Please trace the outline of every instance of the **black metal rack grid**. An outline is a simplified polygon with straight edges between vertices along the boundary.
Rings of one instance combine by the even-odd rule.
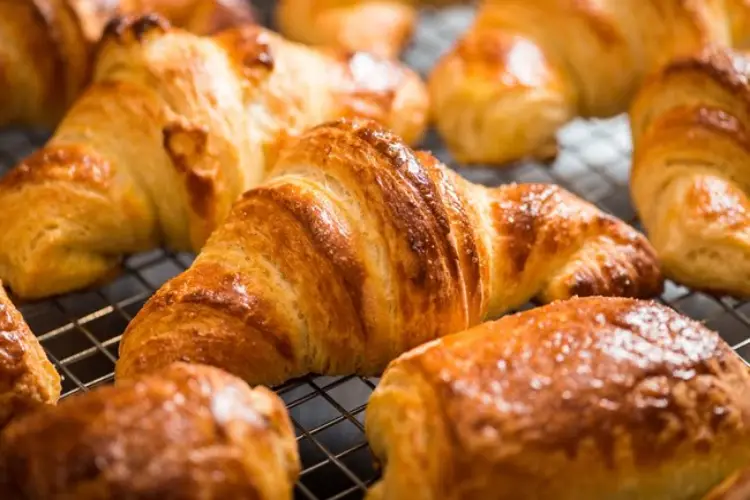
[[[119,340],[126,325],[160,285],[190,265],[193,256],[158,250],[128,258],[123,274],[113,282],[97,290],[71,294],[48,301],[21,305],[22,312],[63,377],[63,392],[66,397],[112,381]],[[366,443],[363,425],[366,402],[378,379],[350,377],[309,377],[275,388],[287,404],[296,429],[304,469],[295,491],[296,498],[328,500],[362,498],[365,490],[377,477]],[[576,121],[560,133],[560,155],[552,166],[525,162],[509,169],[461,168],[453,163],[434,133],[429,134],[423,145],[474,182],[495,185],[513,181],[557,183],[625,220],[637,225],[627,186],[631,149],[627,119],[620,117],[606,121]],[[660,301],[716,329],[744,360],[750,359],[750,302],[711,296],[669,283]],[[435,60],[469,24],[472,15],[469,7],[424,12],[413,46],[406,53],[405,60],[425,75]],[[0,175],[43,142],[46,134],[29,132],[9,131],[0,134]],[[268,7],[260,12],[268,19]]]

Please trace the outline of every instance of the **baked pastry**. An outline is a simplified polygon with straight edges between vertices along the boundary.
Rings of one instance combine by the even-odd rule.
[[[150,376],[114,387],[110,386],[64,400],[56,407],[48,407],[14,422],[4,430],[0,439],[0,497],[14,500],[69,499],[81,500],[136,499],[224,500],[233,499],[289,500],[300,468],[294,433],[283,403],[275,394],[264,388],[250,389],[241,381],[217,369],[198,365],[175,364]]]
[[[0,126],[18,125],[54,127],[90,79],[96,44],[107,22],[117,14],[159,12],[166,16],[174,23],[201,34],[211,33],[227,27],[252,22],[253,18],[248,2],[243,0],[0,0]]]
[[[3,290],[2,283],[0,283],[0,429],[14,417],[44,404],[55,404],[60,396],[61,388],[60,377],[48,359],[41,345]]]
[[[284,151],[264,185],[245,193],[225,222],[215,231],[191,268],[162,287],[131,322],[122,339],[116,376],[123,379],[180,360],[216,365],[254,384],[272,385],[307,373],[372,375],[380,372],[392,358],[428,340],[459,331],[535,298],[545,302],[577,295],[654,296],[662,290],[662,280],[655,257],[644,237],[622,222],[556,186],[536,184],[507,185],[492,189],[470,183],[442,166],[428,154],[415,154],[403,142],[371,122],[343,120],[314,128]]]
[[[363,116],[378,120],[414,141],[423,131],[427,106],[425,90],[417,75],[396,63],[382,61],[365,54],[346,55],[312,49],[289,42],[257,25],[228,31],[209,39],[171,28],[160,17],[121,18],[110,24],[102,42],[93,84],[74,105],[49,143],[0,181],[0,276],[19,297],[36,298],[77,289],[107,278],[118,266],[122,255],[165,245],[178,250],[199,249],[216,224],[224,218],[239,195],[262,179],[279,146],[307,127],[342,116]]]
[[[684,500],[700,498],[735,469],[750,463],[750,375],[744,363],[716,333],[666,307],[654,303],[618,298],[586,298],[564,301],[504,318],[417,348],[390,364],[369,401],[365,427],[372,451],[385,465],[383,479],[372,488],[367,500],[436,499],[524,500],[528,499],[583,500],[595,499]]]
[[[276,20],[281,33],[293,40],[308,44],[340,47],[352,51],[364,51],[388,58],[396,58],[410,38],[417,20],[417,0],[279,0],[277,5]]]
[[[467,3],[471,0],[279,0],[277,4],[276,21],[281,33],[293,40],[313,45],[322,45],[342,48],[352,51],[363,51],[389,58],[396,58],[409,42],[418,19],[418,6],[425,4],[436,6],[452,4]]]
[[[664,270],[671,278],[694,288],[743,296],[750,295],[750,170],[747,166],[750,159],[750,58],[743,54],[723,49],[707,49],[696,55],[675,61],[653,77],[637,96],[631,109],[631,124],[635,150],[631,178],[631,191],[635,207],[659,255]]]
[[[486,0],[481,8],[474,25],[457,45],[439,61],[428,80],[433,117],[440,132],[454,156],[461,162],[503,164],[525,157],[548,159],[557,154],[556,131],[574,117],[608,117],[626,111],[631,99],[647,74],[679,55],[692,53],[709,43],[725,44],[742,43],[750,33],[750,3],[742,0],[687,2],[683,0],[603,0],[595,2],[572,0]]]

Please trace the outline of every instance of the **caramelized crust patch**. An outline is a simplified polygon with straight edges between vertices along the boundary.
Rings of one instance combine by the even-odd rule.
[[[82,146],[72,145],[70,146],[52,146],[43,148],[33,154],[0,180],[0,185],[4,189],[18,188],[29,184],[61,181],[82,184],[102,192],[110,187],[114,173],[109,163],[102,158],[88,152]]]
[[[25,373],[26,368],[23,362],[25,351],[23,338],[23,334],[19,331],[21,327],[18,322],[19,318],[6,306],[0,301],[0,392],[10,390],[15,384],[17,379]]]
[[[210,153],[208,145],[209,138],[208,131],[205,127],[185,125],[180,123],[172,123],[163,130],[163,143],[166,151],[176,169],[184,178],[190,206],[193,211],[200,217],[204,219],[210,219],[215,216],[217,196],[217,179],[220,167],[209,159]]]
[[[275,69],[274,51],[271,45],[271,35],[263,28],[256,26],[247,26],[242,28],[231,30],[215,38],[226,50],[231,59],[235,64],[239,72],[248,82],[256,84],[269,76]]]
[[[520,274],[524,271],[529,258],[538,245],[542,246],[544,253],[552,254],[557,251],[559,239],[566,236],[558,234],[566,229],[565,223],[558,225],[555,231],[548,231],[549,218],[548,213],[557,209],[563,201],[560,196],[560,188],[550,185],[535,184],[517,188],[509,187],[505,190],[506,196],[492,205],[492,216],[497,234],[508,235],[505,239],[508,256],[516,273]]]

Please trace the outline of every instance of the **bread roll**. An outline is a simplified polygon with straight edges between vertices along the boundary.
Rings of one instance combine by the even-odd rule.
[[[79,500],[136,499],[223,500],[290,500],[299,468],[295,437],[283,403],[275,394],[264,388],[250,389],[241,381],[214,368],[177,363],[147,377],[114,387],[104,387],[66,399],[58,407],[48,407],[12,423],[0,435],[0,498],[18,500],[74,499]]]
[[[385,466],[383,479],[372,488],[367,500],[599,500],[603,499],[684,500],[700,498],[732,472],[750,463],[750,375],[745,364],[716,333],[662,305],[623,298],[582,298],[563,301],[510,316],[419,347],[391,362],[370,400],[366,420],[367,435],[374,453]]]

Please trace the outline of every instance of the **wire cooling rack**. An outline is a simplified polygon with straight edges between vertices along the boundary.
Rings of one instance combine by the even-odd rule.
[[[97,290],[71,294],[52,300],[20,306],[22,312],[63,377],[64,397],[112,381],[120,336],[128,323],[160,285],[189,266],[194,256],[158,250],[131,257],[126,261],[123,274],[115,281]],[[304,469],[295,491],[296,498],[325,500],[362,498],[366,489],[377,477],[365,439],[363,425],[366,402],[378,379],[351,377],[309,377],[275,388],[287,404],[295,426]],[[423,146],[473,181],[489,185],[497,185],[511,181],[557,183],[625,220],[637,225],[627,186],[631,149],[627,119],[620,117],[606,121],[577,121],[560,133],[561,149],[555,164],[524,163],[508,169],[461,168],[452,161],[434,133],[428,135]],[[743,359],[750,359],[750,303],[726,297],[714,297],[668,283],[661,301],[717,330]],[[470,7],[424,12],[413,44],[404,57],[407,62],[425,75],[436,59],[469,24],[473,15]],[[41,133],[10,131],[0,134],[0,174],[42,144],[46,135]],[[269,19],[268,6],[261,5],[261,15]]]

